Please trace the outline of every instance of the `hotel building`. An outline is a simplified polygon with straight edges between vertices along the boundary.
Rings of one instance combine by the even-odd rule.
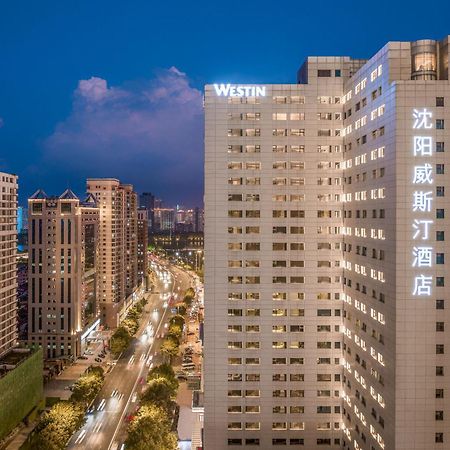
[[[205,93],[205,450],[241,448],[316,448],[433,450],[450,448],[450,362],[448,354],[450,309],[445,284],[450,278],[445,260],[446,239],[450,234],[447,205],[450,180],[445,174],[450,143],[449,36],[441,41],[389,42],[368,61],[346,57],[309,57],[298,71],[297,84],[248,85],[206,85]]]
[[[138,284],[137,255],[137,195],[133,190],[132,184],[121,184],[119,180],[112,178],[92,178],[87,180],[87,190],[95,199],[100,210],[99,243],[99,292],[98,299],[102,321],[107,326],[113,328],[118,326],[119,317],[123,313],[122,308],[126,299],[133,295]]]
[[[16,265],[17,243],[17,195],[18,187],[16,175],[0,172],[0,280],[0,358],[17,344],[17,286]]]
[[[37,191],[28,199],[28,220],[29,224],[28,235],[29,248],[28,271],[28,344],[42,348],[45,359],[73,356],[79,356],[83,351],[88,330],[98,325],[97,294],[98,273],[97,269],[98,259],[98,241],[99,211],[95,199],[90,195],[82,202],[69,188],[58,197],[49,196],[42,190]]]

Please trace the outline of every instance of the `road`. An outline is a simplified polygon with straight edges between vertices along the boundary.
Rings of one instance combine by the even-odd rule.
[[[103,388],[92,404],[96,410],[87,416],[87,423],[72,437],[67,448],[80,450],[85,449],[112,450],[121,449],[123,443],[126,438],[127,417],[137,409],[139,395],[144,388],[147,374],[151,366],[160,362],[160,356],[154,354],[158,352],[163,339],[159,337],[166,329],[165,325],[171,316],[170,307],[166,302],[168,294],[177,294],[182,295],[186,289],[190,287],[192,283],[190,276],[185,272],[173,266],[164,266],[163,270],[171,273],[170,282],[166,283],[159,278],[154,289],[155,294],[148,294],[148,302],[144,311],[140,327],[129,348],[124,353],[112,370],[106,377]],[[146,335],[147,326],[152,323],[155,337],[150,337]],[[149,355],[153,355],[150,363]],[[113,391],[118,393],[112,397]]]

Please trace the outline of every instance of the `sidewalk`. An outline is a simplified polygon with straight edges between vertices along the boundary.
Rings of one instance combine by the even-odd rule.
[[[190,441],[192,438],[192,433],[195,421],[196,421],[198,413],[192,412],[192,391],[188,389],[186,382],[181,382],[179,388],[176,401],[180,407],[180,410],[178,424],[178,428],[177,428],[179,440],[186,441]]]

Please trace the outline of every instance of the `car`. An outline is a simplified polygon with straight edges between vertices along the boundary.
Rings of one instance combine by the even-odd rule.
[[[96,362],[101,363],[102,361],[100,358],[96,357],[95,360]]]
[[[176,377],[178,380],[183,381],[183,380],[185,381],[187,380],[187,376],[183,373],[179,373],[181,374],[177,374]]]
[[[107,355],[99,354],[98,357],[104,359],[106,356]]]
[[[89,358],[86,356],[79,356],[78,360],[79,359],[82,360],[86,360]]]
[[[87,410],[87,414],[93,414],[95,410],[95,406],[93,405],[91,405]]]
[[[195,332],[188,332],[187,335],[190,336],[195,335]]]

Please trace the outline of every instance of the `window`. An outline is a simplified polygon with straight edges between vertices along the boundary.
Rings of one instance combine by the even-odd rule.
[[[436,119],[436,129],[444,129],[445,125],[444,119]]]
[[[445,236],[444,231],[436,231],[436,241],[443,241],[445,240]]]
[[[444,107],[444,97],[436,97],[436,107]]]
[[[436,152],[443,152],[445,151],[445,147],[444,142],[436,142]]]
[[[445,258],[444,253],[436,253],[436,264],[445,264]]]
[[[341,70],[339,69],[335,69],[335,77],[341,77]]]
[[[317,76],[320,77],[331,77],[331,70],[319,69],[317,72]]]
[[[436,174],[444,174],[445,172],[445,165],[443,164],[436,164]]]
[[[435,390],[435,398],[438,399],[443,399],[444,397],[444,389],[440,388]]]
[[[445,331],[444,322],[436,322],[436,331],[439,332],[443,332]]]
[[[444,441],[444,436],[442,432],[437,432],[439,433],[435,433],[435,442],[438,443],[443,443]]]
[[[445,210],[443,209],[436,209],[436,217],[437,219],[441,219],[445,218]]]

